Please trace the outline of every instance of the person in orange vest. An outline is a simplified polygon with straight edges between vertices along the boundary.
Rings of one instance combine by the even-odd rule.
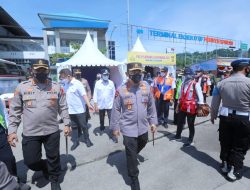
[[[158,122],[159,125],[163,125],[166,129],[168,126],[169,107],[172,102],[173,102],[174,96],[174,90],[176,87],[175,81],[174,78],[168,76],[168,69],[169,68],[165,67],[161,69],[161,71],[160,76],[156,77],[154,81],[154,98],[155,96],[157,110]]]
[[[204,74],[204,70],[200,69],[196,71],[196,82],[198,82],[201,86],[201,87],[203,94],[204,99],[204,103],[206,103],[206,97],[208,97],[210,93],[210,89],[211,83],[210,77],[208,75]]]

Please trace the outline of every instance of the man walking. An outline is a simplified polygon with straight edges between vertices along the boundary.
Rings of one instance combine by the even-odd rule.
[[[77,80],[72,76],[72,72],[68,69],[63,69],[59,72],[60,76],[59,77],[61,81],[64,85],[64,89],[66,93],[66,98],[69,109],[69,114],[71,122],[73,144],[71,148],[72,151],[76,149],[79,145],[79,137],[81,134],[81,130],[83,133],[84,139],[86,143],[87,147],[89,147],[93,145],[89,138],[88,128],[86,120],[86,104],[92,111],[93,109],[94,108],[90,105],[88,97],[87,97],[85,89],[81,82]]]
[[[150,87],[145,81],[141,81],[143,69],[141,63],[127,63],[127,74],[129,78],[126,84],[121,87],[118,91],[114,102],[114,106],[112,110],[111,123],[110,127],[113,131],[113,135],[117,138],[120,134],[120,130],[123,135],[123,143],[125,147],[126,153],[127,162],[128,174],[132,181],[131,186],[131,190],[140,190],[140,187],[138,177],[139,174],[137,157],[138,153],[146,146],[148,139],[148,127],[151,126],[152,133],[154,133],[156,129],[157,121],[157,117],[153,95],[150,91]]]
[[[206,98],[209,96],[210,92],[211,85],[211,81],[208,75],[205,75],[205,74],[204,70],[200,69],[196,71],[196,82],[198,82],[201,87],[203,95],[204,102],[206,103]]]
[[[94,90],[93,101],[94,99],[95,109],[97,113],[99,110],[100,126],[100,130],[103,131],[105,130],[104,121],[106,111],[107,113],[110,124],[110,120],[111,112],[115,95],[115,88],[114,83],[110,80],[109,79],[109,73],[108,69],[103,69],[101,73],[102,73],[102,78],[96,82]]]
[[[214,123],[214,121],[217,117],[218,112],[221,101],[222,101],[222,106],[219,113],[220,122],[219,125],[219,138],[221,146],[220,159],[222,160],[221,169],[223,173],[227,175],[228,180],[233,181],[240,179],[242,177],[243,161],[248,149],[250,145],[250,120],[249,122],[250,114],[250,79],[246,77],[250,72],[250,61],[245,59],[240,59],[232,62],[231,65],[233,68],[233,74],[229,77],[219,82],[215,88],[213,95],[211,106],[211,122]]]
[[[82,78],[82,73],[80,69],[76,69],[74,72],[75,78],[81,82],[82,82],[83,85],[85,89],[87,96],[89,100],[90,102],[92,97],[91,89],[88,82],[85,78]],[[90,113],[88,107],[86,107],[86,121],[88,124],[88,120],[91,119]]]
[[[58,113],[59,113],[65,124],[64,133],[67,137],[70,131],[68,110],[64,93],[59,84],[48,79],[49,70],[48,61],[44,60],[37,60],[32,66],[32,71],[33,77],[31,80],[20,83],[15,91],[15,95],[11,103],[10,108],[8,135],[8,140],[11,146],[15,147],[16,146],[15,142],[18,142],[17,129],[23,117],[23,123],[22,146],[24,159],[24,163],[28,166],[29,169],[36,171],[42,171],[45,177],[48,178],[51,183],[51,190],[61,190],[58,180],[60,173],[60,155],[59,151],[60,139],[60,134],[57,117]],[[42,159],[42,145],[44,146],[47,159]]]
[[[179,98],[178,112],[177,131],[175,137],[173,140],[180,141],[181,139],[181,134],[185,123],[186,117],[189,129],[189,136],[188,140],[184,145],[185,148],[194,144],[193,140],[195,132],[195,130],[194,125],[198,107],[204,104],[203,99],[201,88],[199,84],[195,82],[195,74],[191,68],[185,68],[184,73],[185,79],[181,87]]]
[[[166,128],[168,127],[168,122],[169,110],[170,104],[174,102],[174,90],[176,87],[175,81],[172,77],[168,76],[168,67],[163,67],[165,68],[161,69],[161,73],[160,76],[155,79],[154,86],[154,94],[156,99],[157,109],[158,123],[162,125]]]

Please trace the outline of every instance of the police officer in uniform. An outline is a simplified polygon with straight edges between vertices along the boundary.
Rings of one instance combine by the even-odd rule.
[[[45,177],[48,178],[51,183],[51,190],[61,190],[59,182],[58,184],[58,179],[60,172],[60,154],[59,152],[60,136],[59,128],[57,118],[58,113],[59,113],[64,122],[65,126],[64,131],[65,135],[68,135],[70,131],[68,110],[65,95],[59,84],[48,79],[49,70],[48,61],[44,60],[37,60],[32,66],[32,71],[33,77],[31,80],[20,83],[17,88],[13,99],[11,103],[10,108],[8,135],[8,140],[11,146],[15,147],[16,146],[15,142],[18,142],[17,129],[21,121],[21,115],[23,118],[22,148],[23,150],[24,162],[28,167],[30,169],[36,171],[42,171]],[[47,159],[42,159],[42,145],[44,146]]]
[[[230,77],[223,80],[218,83],[214,90],[213,95],[211,106],[211,122],[214,123],[214,120],[217,118],[219,107],[222,100],[222,107],[220,108],[219,115],[220,120],[219,127],[219,138],[221,146],[220,158],[222,161],[221,169],[223,173],[227,175],[228,180],[233,181],[241,178],[242,176],[243,161],[249,147],[250,143],[250,114],[250,79],[246,77],[250,73],[249,60],[243,59],[232,61],[231,65],[233,68],[233,73]]]
[[[142,79],[142,73],[143,69],[141,63],[127,63],[127,74],[129,78],[126,84],[125,84],[117,91],[112,111],[110,128],[113,130],[113,135],[117,138],[120,134],[120,130],[123,135],[123,143],[125,147],[126,153],[127,162],[128,174],[132,181],[131,186],[131,190],[139,190],[140,188],[138,177],[139,173],[138,167],[137,155],[145,146],[148,140],[148,127],[151,126],[151,132],[155,133],[157,121],[157,115],[153,96],[150,91],[150,87],[145,81],[141,81]]]

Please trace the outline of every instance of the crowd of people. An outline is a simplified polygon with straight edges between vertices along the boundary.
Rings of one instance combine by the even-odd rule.
[[[250,71],[250,60],[235,60],[228,69],[222,70],[222,78],[218,81],[213,74],[200,70],[194,71],[188,67],[183,70],[177,70],[176,78],[169,72],[168,67],[161,68],[156,77],[152,77],[150,73],[145,73],[141,63],[127,63],[127,82],[116,90],[114,83],[109,78],[110,73],[108,68],[102,69],[94,85],[93,97],[87,80],[83,77],[80,69],[71,70],[63,68],[59,73],[60,83],[54,82],[48,78],[49,70],[48,62],[44,60],[39,60],[32,65],[32,78],[18,85],[8,113],[0,100],[0,138],[1,142],[0,155],[0,173],[5,174],[0,176],[0,190],[19,189],[23,190],[30,189],[28,185],[19,181],[17,177],[15,158],[11,149],[18,141],[17,130],[21,122],[23,122],[22,139],[22,146],[24,162],[27,167],[34,171],[42,171],[45,178],[50,181],[52,190],[61,190],[58,180],[60,173],[60,135],[57,115],[59,114],[64,124],[64,134],[67,138],[71,134],[72,142],[71,151],[75,150],[83,140],[88,148],[93,146],[88,129],[88,121],[91,117],[90,112],[99,112],[100,131],[105,131],[104,120],[107,113],[112,137],[116,140],[122,133],[125,149],[128,174],[131,179],[131,190],[140,190],[138,163],[137,159],[138,155],[148,142],[148,127],[153,135],[160,124],[167,129],[170,123],[169,114],[170,106],[174,106],[173,124],[177,125],[176,135],[170,140],[181,141],[181,135],[186,121],[189,129],[189,137],[183,146],[188,147],[194,145],[195,128],[194,124],[197,116],[204,117],[209,114],[207,102],[207,97],[213,94],[211,106],[211,123],[220,116],[219,132],[221,147],[220,157],[222,161],[221,169],[230,181],[234,181],[241,178],[244,157],[250,145],[250,79],[246,77]],[[42,159],[42,144],[45,149],[46,159]],[[219,109],[222,100],[222,107]]]

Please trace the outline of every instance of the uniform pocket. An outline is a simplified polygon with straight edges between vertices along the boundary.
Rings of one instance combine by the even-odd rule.
[[[25,96],[24,95],[23,100],[25,107],[30,108],[36,108],[37,106],[37,100],[34,98]]]

